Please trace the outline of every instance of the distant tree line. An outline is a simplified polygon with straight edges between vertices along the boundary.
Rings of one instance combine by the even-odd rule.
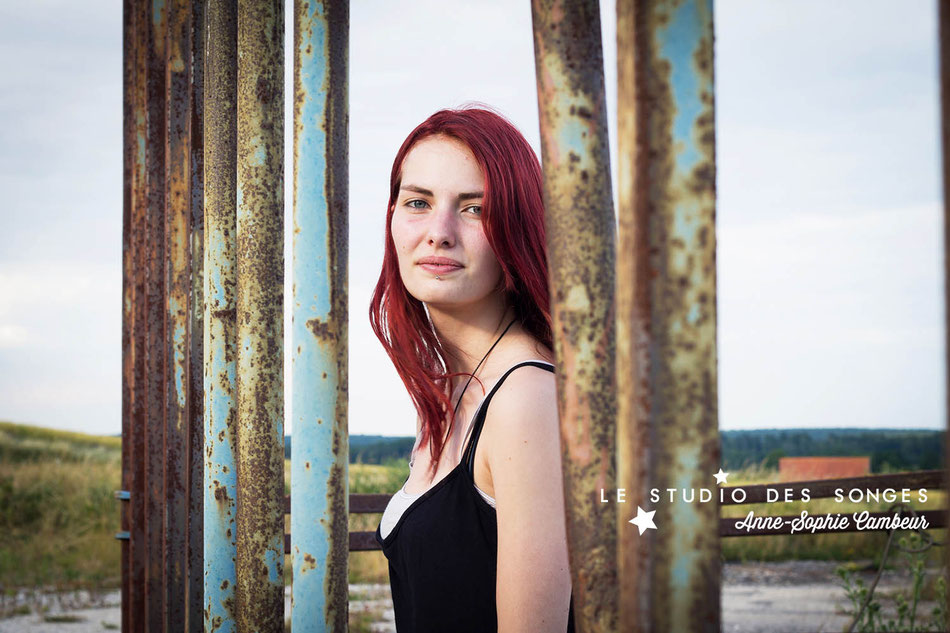
[[[837,456],[871,456],[871,473],[878,473],[886,469],[897,470],[928,470],[944,468],[944,431],[931,430],[823,428],[819,429],[790,429],[734,431],[720,431],[723,469],[740,469],[750,465],[762,464],[768,468],[777,468],[779,457]]]
[[[880,472],[886,468],[901,470],[927,470],[944,468],[944,431],[929,430],[824,428],[820,429],[733,430],[720,431],[722,467],[727,470],[762,464],[777,469],[779,457],[790,456],[870,456],[872,473]],[[382,464],[394,460],[407,460],[414,443],[414,437],[397,437],[373,435],[352,435],[349,439],[349,463]],[[291,437],[286,436],[285,455],[290,458]]]
[[[391,461],[408,460],[416,438],[410,436],[400,437],[373,435],[350,435],[349,440],[349,463],[384,464]],[[291,452],[291,436],[287,435],[285,439],[285,458],[289,459]]]

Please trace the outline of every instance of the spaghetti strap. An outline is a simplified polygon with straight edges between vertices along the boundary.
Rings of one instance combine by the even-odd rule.
[[[546,361],[530,360],[520,362],[508,369],[494,385],[479,407],[471,424],[469,439],[462,457],[462,462],[470,474],[474,475],[474,457],[477,444],[484,422],[489,402],[494,394],[510,373],[522,366],[529,365],[539,367],[554,372],[554,366]]]

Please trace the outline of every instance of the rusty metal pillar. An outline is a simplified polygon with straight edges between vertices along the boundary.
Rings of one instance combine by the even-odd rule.
[[[294,1],[294,121],[293,342],[293,413],[294,417],[291,486],[292,630],[298,633],[347,630],[348,612],[348,436],[347,409],[348,307],[347,303],[348,203],[348,96],[347,73],[349,17],[348,0]]]
[[[205,470],[204,475],[204,630],[208,632],[234,633],[236,624],[236,519],[237,473],[235,463],[237,451],[237,298],[236,187],[237,91],[237,0],[209,0],[206,12],[206,36],[204,110],[205,223],[204,238],[204,411]]]
[[[938,5],[940,89],[941,99],[942,164],[943,176],[944,210],[943,214],[944,232],[945,317],[945,371],[947,407],[946,411],[948,428],[950,428],[950,7],[947,0],[939,0]],[[945,462],[950,458],[950,431],[945,434],[945,461],[944,467],[945,489],[950,489],[950,470]],[[950,546],[945,549],[945,565],[950,569]],[[946,609],[950,612],[950,591],[946,598]],[[950,525],[950,509],[948,509],[948,525]]]
[[[626,508],[655,510],[655,528],[641,535],[626,524],[635,511],[623,512],[618,522],[621,578],[621,631],[720,631],[720,567],[718,531],[719,503],[649,503],[648,489],[716,487],[713,476],[720,464],[717,404],[713,38],[712,0],[617,0],[620,259],[618,269],[618,373],[632,378],[619,387],[619,487],[628,490]]]
[[[546,215],[555,352],[558,359],[557,383],[567,523],[577,632],[617,631],[616,505],[599,503],[596,491],[615,486],[615,315],[614,292],[615,264],[615,227],[611,190],[600,19],[598,1],[532,0],[532,7]]]
[[[166,7],[166,75],[165,94],[167,133],[165,154],[166,202],[165,212],[166,356],[166,398],[165,443],[161,454],[165,468],[164,564],[165,568],[165,631],[182,631],[185,621],[187,559],[186,555],[187,477],[187,443],[189,431],[189,352],[188,335],[191,286],[190,275],[190,221],[191,217],[190,176],[190,123],[191,9],[190,0],[171,0]]]
[[[146,109],[145,170],[147,195],[146,280],[147,339],[145,351],[147,355],[146,446],[146,475],[147,487],[146,518],[147,567],[145,593],[146,605],[146,630],[150,633],[164,630],[166,608],[164,590],[165,567],[163,563],[164,539],[165,482],[164,478],[166,330],[165,332],[165,163],[166,118],[165,95],[166,70],[165,47],[166,12],[164,0],[152,0],[148,11],[149,29],[146,45]]]
[[[203,538],[205,436],[204,425],[204,238],[204,167],[203,120],[206,0],[194,0],[191,9],[190,137],[189,150],[190,183],[188,203],[191,217],[189,253],[191,269],[189,315],[189,420],[187,458],[187,485],[188,505],[186,527],[187,536],[186,619],[184,630],[188,633],[201,633],[204,629],[203,605],[204,571]]]
[[[238,332],[237,379],[238,435],[237,449],[237,632],[275,633],[284,631],[284,452],[283,417],[283,199],[284,13],[282,0],[239,0],[237,27],[237,328]]]
[[[133,210],[136,137],[135,114],[135,57],[133,48],[137,43],[135,28],[136,21],[133,0],[124,0],[123,5],[123,199],[122,232],[122,398],[121,409],[122,465],[121,492],[118,497],[126,502],[120,503],[120,529],[124,538],[121,543],[121,631],[131,632],[129,605],[131,580],[133,576],[130,534],[130,503],[133,480],[131,469],[133,457],[132,451],[133,443],[132,437],[133,423],[131,418],[134,405],[135,381],[134,319],[135,315],[135,254],[133,242],[138,227],[133,225]]]
[[[193,156],[201,147],[201,119],[193,104],[201,96],[200,85],[196,93],[193,63],[204,8],[202,0],[126,0],[123,5],[124,43],[123,166],[123,488],[117,496],[127,509],[119,537],[128,543],[123,562],[122,615],[123,631],[200,631],[202,556],[201,483],[204,441],[200,435],[203,385],[200,371],[194,376],[195,354],[201,357],[201,271],[202,166]]]
[[[123,356],[132,362],[130,367],[124,365],[124,381],[128,387],[128,435],[123,422],[123,447],[129,444],[129,462],[125,471],[128,479],[129,531],[129,564],[127,590],[123,595],[123,631],[144,632],[146,628],[146,589],[149,560],[146,524],[146,511],[148,494],[147,475],[147,434],[148,360],[147,283],[146,272],[147,216],[146,143],[147,137],[146,50],[149,33],[149,7],[148,2],[129,0],[124,6],[129,15],[126,23],[131,30],[126,42],[124,54],[130,65],[130,84],[126,93],[129,131],[124,140],[129,144],[126,155],[131,162],[128,182],[129,204],[129,247],[124,264],[131,289],[131,305],[124,306],[124,316],[128,321],[129,340]]]

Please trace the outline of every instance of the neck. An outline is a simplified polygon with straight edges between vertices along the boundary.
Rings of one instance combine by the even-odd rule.
[[[427,304],[429,315],[436,333],[446,352],[446,361],[449,372],[473,373],[476,367],[502,332],[514,318],[514,308],[505,305],[501,297],[487,297],[483,306],[449,307]],[[515,324],[506,332],[507,339],[519,325]],[[502,343],[491,352],[495,355]],[[480,371],[488,361],[487,358]]]

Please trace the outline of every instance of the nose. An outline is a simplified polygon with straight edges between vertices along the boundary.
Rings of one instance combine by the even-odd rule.
[[[429,216],[430,220],[428,224],[427,238],[430,245],[437,246],[443,246],[451,248],[454,245],[456,237],[456,219],[454,211],[449,208],[437,208]]]

